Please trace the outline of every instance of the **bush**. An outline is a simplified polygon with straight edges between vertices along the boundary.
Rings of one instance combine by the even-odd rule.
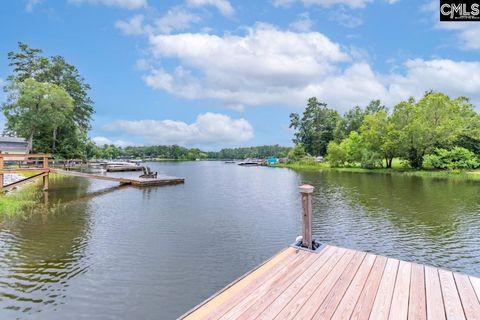
[[[332,141],[328,144],[327,149],[327,160],[330,164],[333,167],[337,167],[345,165],[346,159],[346,151],[342,146],[337,143]]]
[[[373,169],[377,167],[382,167],[382,162],[383,160],[381,155],[376,152],[368,150],[363,150],[362,153],[361,166],[364,168],[369,169]]]
[[[425,155],[423,159],[425,168],[447,169],[451,170],[464,169],[474,169],[480,167],[480,161],[473,152],[466,149],[462,147],[455,147],[451,150],[441,149],[436,149],[434,154]]]
[[[301,144],[297,144],[296,146],[289,151],[287,156],[288,160],[288,162],[296,162],[302,159],[307,156],[305,150]]]

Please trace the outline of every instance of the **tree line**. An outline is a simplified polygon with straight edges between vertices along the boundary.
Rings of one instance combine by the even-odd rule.
[[[88,144],[89,144],[88,133],[94,111],[92,99],[88,95],[90,88],[75,66],[69,63],[61,56],[44,57],[41,49],[31,48],[27,44],[19,42],[17,51],[8,53],[9,65],[12,69],[12,74],[8,76],[4,90],[7,94],[7,100],[1,108],[6,120],[5,130],[4,134],[20,136],[27,139],[30,152],[41,153],[51,153],[64,158],[85,158]]]
[[[294,113],[290,114],[290,127],[295,130],[294,141],[297,146],[292,153],[301,156],[303,152],[313,155],[326,156],[332,166],[350,166],[359,164],[365,168],[384,167],[390,168],[394,158],[400,158],[413,168],[431,167],[436,168],[475,168],[480,166],[479,158],[480,152],[480,116],[466,97],[451,98],[444,93],[429,91],[418,101],[412,98],[397,104],[391,112],[378,100],[374,100],[363,108],[357,106],[346,112],[343,116],[314,97],[309,99],[305,110],[302,115]]]
[[[285,157],[291,148],[287,147],[283,147],[278,145],[236,148],[226,148],[219,151],[203,151],[197,148],[188,148],[176,145],[139,146],[134,146],[120,147],[113,145],[98,146],[93,143],[89,143],[87,147],[87,155],[89,159],[116,159],[125,158],[130,159],[134,158],[147,159],[161,159],[184,160],[209,159],[222,160],[227,160],[251,158],[260,158],[262,159],[270,157]]]

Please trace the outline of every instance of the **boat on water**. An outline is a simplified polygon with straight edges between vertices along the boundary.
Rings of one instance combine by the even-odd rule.
[[[248,158],[243,161],[239,163],[238,164],[238,165],[243,166],[260,166],[262,165],[264,161],[260,159],[254,159]]]

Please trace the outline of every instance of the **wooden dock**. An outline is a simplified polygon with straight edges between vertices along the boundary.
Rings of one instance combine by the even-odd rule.
[[[233,283],[183,316],[182,319],[421,319],[441,320],[446,319],[480,319],[480,278],[367,253],[326,245],[315,252],[289,247],[265,263]]]
[[[74,171],[69,171],[58,169],[50,168],[50,172],[66,175],[80,177],[89,179],[93,179],[109,181],[118,182],[124,185],[130,185],[140,187],[146,187],[168,185],[181,184],[185,182],[185,178],[172,177],[166,176],[160,176],[157,178],[151,178],[121,177],[117,177],[101,175],[92,174]]]
[[[480,278],[474,277],[437,268],[398,260],[377,255],[328,245],[312,250],[314,243],[311,236],[313,186],[304,185],[299,188],[302,201],[302,236],[295,245],[287,248],[271,259],[234,282],[181,317],[181,319],[304,319],[394,319],[445,320],[480,319]]]
[[[20,185],[35,179],[43,178],[43,190],[47,191],[49,187],[49,177],[50,173],[57,173],[65,175],[75,176],[89,179],[106,180],[120,183],[122,185],[130,185],[138,187],[148,187],[168,185],[181,184],[185,182],[185,178],[172,177],[168,176],[162,176],[155,178],[117,177],[91,174],[82,172],[58,169],[49,167],[50,154],[0,154],[0,192],[7,191],[12,189]],[[28,173],[31,175],[26,178],[8,185],[4,185],[3,180],[4,175],[13,173]],[[35,159],[35,167],[25,167],[21,164],[30,159]],[[5,160],[10,160],[10,162],[19,162],[19,165],[5,168]]]

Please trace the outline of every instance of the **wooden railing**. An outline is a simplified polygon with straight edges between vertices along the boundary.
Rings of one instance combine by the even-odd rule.
[[[34,176],[34,178],[43,177],[43,190],[48,190],[49,178],[49,158],[51,158],[51,154],[0,154],[0,190],[8,187],[14,185],[12,184],[5,186],[4,183],[4,174],[13,173],[32,172],[36,172],[40,171],[40,174]],[[23,163],[30,159],[42,159],[41,167],[22,167]],[[6,160],[12,162],[20,162],[20,167],[13,167],[5,168],[5,164]],[[30,177],[14,183],[16,185],[31,179],[33,177]],[[25,164],[28,166],[28,163]]]

